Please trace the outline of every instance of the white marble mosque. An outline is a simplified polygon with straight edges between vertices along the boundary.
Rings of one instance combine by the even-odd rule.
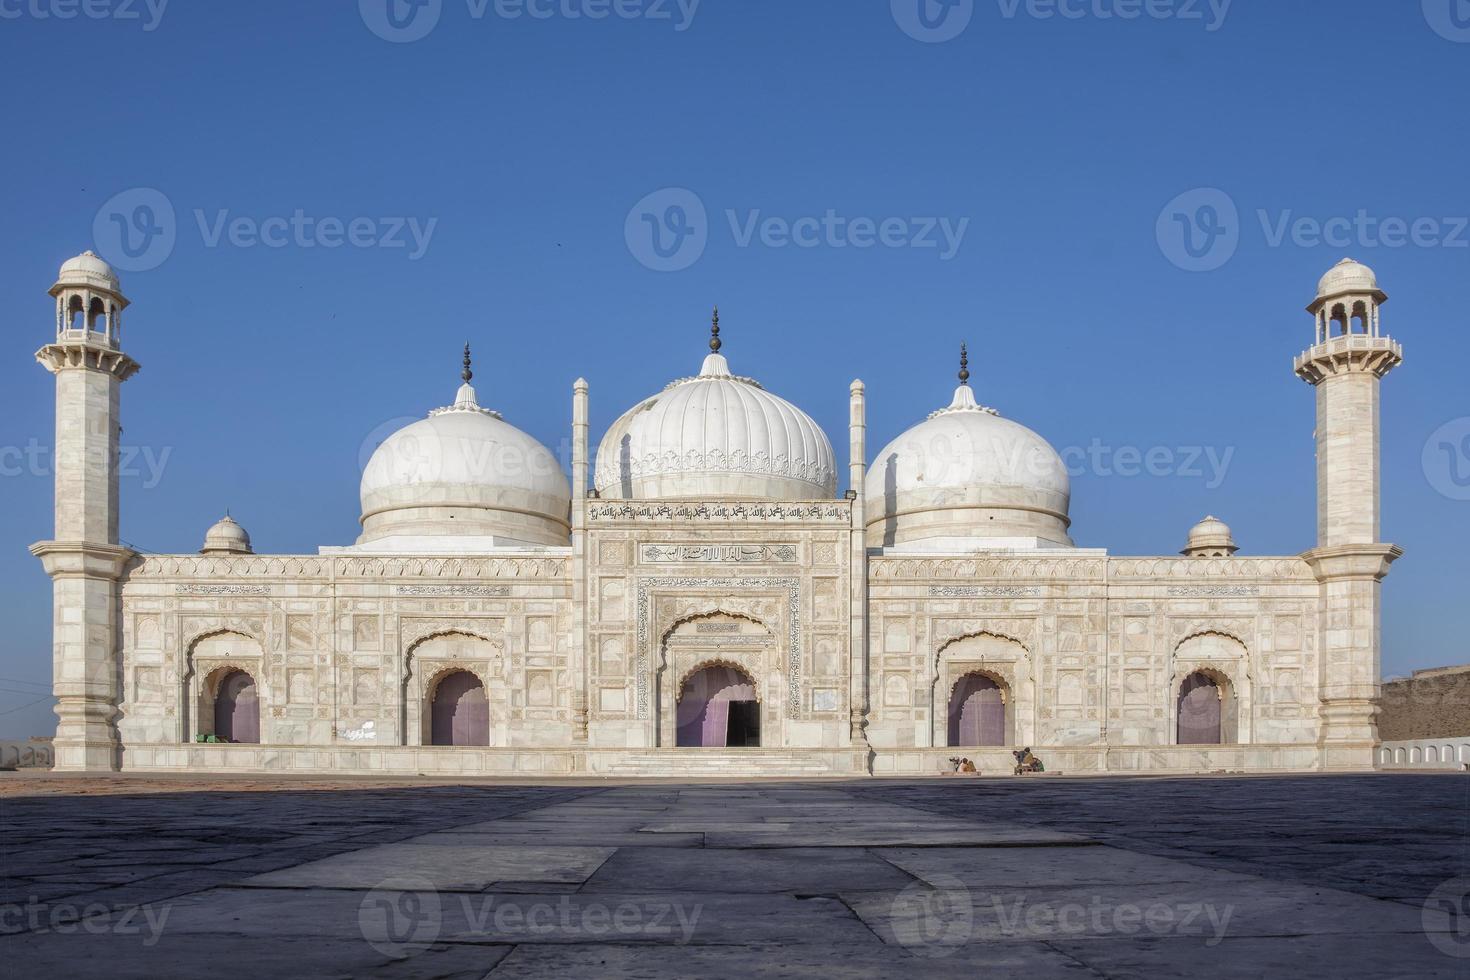
[[[37,353],[57,385],[55,537],[31,548],[54,581],[56,769],[552,775],[937,774],[963,755],[985,772],[1010,771],[1013,749],[1031,747],[1053,772],[1160,772],[1370,769],[1375,761],[1381,581],[1400,550],[1379,540],[1379,383],[1402,357],[1379,323],[1385,296],[1369,268],[1347,259],[1323,276],[1312,305],[1313,335],[1294,372],[1315,388],[1319,541],[1306,554],[1241,554],[1227,524],[1208,516],[1189,531],[1180,555],[1131,557],[1073,544],[1068,471],[1043,436],[977,402],[963,365],[955,391],[934,390],[935,412],[870,454],[863,383],[852,382],[845,471],[827,435],[802,409],[731,370],[716,318],[702,366],[627,409],[590,453],[588,381],[571,387],[571,479],[548,449],[478,402],[468,353],[452,402],[384,440],[362,474],[360,538],[307,555],[256,555],[246,530],[227,516],[207,532],[198,555],[139,554],[118,543],[120,386],[140,370],[123,345],[124,292],[110,266],[89,252],[64,263],[55,286],[55,338]],[[697,364],[692,350],[652,353],[672,373]],[[761,351],[740,349],[738,367],[758,372]],[[163,381],[142,396],[168,398]]]

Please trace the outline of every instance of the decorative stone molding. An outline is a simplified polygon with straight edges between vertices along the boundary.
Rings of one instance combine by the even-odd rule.
[[[936,586],[929,589],[929,596],[940,598],[981,598],[990,597],[1017,598],[1042,596],[1043,590],[1039,587],[1005,586]]]
[[[175,594],[182,596],[269,596],[273,593],[269,586],[219,585],[176,585]]]
[[[1109,572],[1112,578],[1167,578],[1201,580],[1220,578],[1238,578],[1297,579],[1310,578],[1310,570],[1300,557],[1242,558],[1238,557],[1204,559],[1159,557],[1155,558],[1129,558],[1111,559]]]
[[[140,365],[129,356],[113,348],[86,342],[69,342],[46,345],[36,353],[36,360],[54,374],[62,370],[83,368],[101,371],[113,375],[119,382],[126,381],[140,370]]]
[[[303,556],[248,556],[234,557],[191,555],[150,555],[141,557],[129,570],[129,579],[168,578],[203,579],[208,578],[310,578],[326,581],[331,571],[328,559]]]
[[[695,521],[718,523],[763,523],[798,522],[847,523],[851,520],[850,503],[845,501],[823,501],[806,503],[752,503],[746,502],[712,503],[704,502],[670,503],[612,502],[591,504],[586,515],[590,523],[649,522],[668,523]]]
[[[1261,594],[1261,588],[1254,586],[1181,586],[1168,588],[1167,594],[1172,597],[1255,597]]]
[[[416,586],[400,585],[395,588],[395,595],[410,597],[503,597],[512,594],[509,586],[442,585],[438,586]]]
[[[487,578],[564,578],[568,575],[569,561],[560,557],[524,557],[455,558],[369,557],[336,558],[335,572],[341,578],[449,578],[464,579]]]
[[[148,555],[135,560],[128,570],[131,579],[177,578],[186,579],[232,578],[297,578],[317,580],[324,583],[333,578],[433,578],[446,579],[521,578],[557,579],[567,577],[569,564],[565,558],[544,556],[465,558],[363,556],[347,558],[260,555],[232,557],[195,555]]]
[[[670,578],[638,578],[635,590],[636,610],[635,705],[636,717],[640,720],[648,720],[650,705],[650,595],[653,590],[702,589],[730,589],[774,591],[784,592],[788,606],[789,644],[787,669],[789,700],[793,714],[801,710],[801,580],[794,578]],[[728,611],[730,599],[702,597],[699,601],[704,611],[694,615],[712,615]],[[693,617],[687,612],[670,625],[670,630]],[[761,622],[757,617],[742,617]]]
[[[506,648],[503,633],[505,622],[503,618],[483,619],[459,617],[453,618],[411,618],[405,617],[400,620],[400,637],[406,660],[413,657],[415,648],[430,639],[456,634],[483,640],[497,647],[503,653]]]
[[[1242,656],[1247,659],[1255,648],[1255,625],[1253,621],[1245,618],[1223,619],[1172,620],[1169,647],[1172,656],[1176,656],[1180,647],[1191,639],[1208,635],[1220,636],[1234,641],[1243,647]]]
[[[651,452],[627,459],[619,459],[616,472],[600,466],[596,478],[598,489],[604,490],[616,485],[623,479],[676,474],[731,473],[794,479],[820,486],[830,485],[834,478],[833,469],[826,461],[757,452],[711,450],[707,451],[693,450],[685,453]]]
[[[1388,572],[1390,565],[1404,554],[1402,549],[1390,544],[1364,544],[1315,549],[1304,553],[1303,558],[1319,581],[1328,581],[1336,579],[1366,579],[1381,580]]]
[[[871,578],[888,580],[971,579],[1063,579],[1076,583],[1104,580],[1106,564],[1104,559],[1035,558],[901,558],[893,556],[875,556],[870,563]]]
[[[798,558],[797,548],[792,545],[686,544],[647,544],[640,547],[640,561],[647,564],[720,563],[748,564],[761,563],[795,563]]]

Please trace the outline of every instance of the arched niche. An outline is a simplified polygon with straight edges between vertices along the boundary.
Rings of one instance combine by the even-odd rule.
[[[434,742],[432,700],[441,679],[455,672],[466,672],[478,679],[484,690],[488,726],[485,745],[507,745],[511,743],[511,695],[508,664],[500,641],[466,631],[447,630],[420,638],[407,650],[403,684],[401,728],[404,745],[431,746]]]
[[[965,677],[975,675],[989,678],[1004,695],[1006,744],[1033,744],[1036,737],[1034,668],[1029,650],[1018,639],[989,632],[978,632],[949,640],[937,650],[929,686],[932,723],[930,729],[931,746],[950,745],[950,715],[951,699]]]
[[[1169,699],[1169,738],[1175,744],[1209,744],[1205,743],[1180,743],[1180,716],[1182,699],[1190,693],[1185,690],[1187,680],[1193,675],[1200,675],[1188,684],[1191,691],[1213,684],[1218,694],[1221,722],[1221,740],[1218,745],[1250,744],[1252,727],[1252,689],[1248,649],[1239,638],[1219,632],[1203,632],[1189,636],[1180,642],[1173,653]],[[1203,701],[1207,694],[1195,694],[1196,703]]]

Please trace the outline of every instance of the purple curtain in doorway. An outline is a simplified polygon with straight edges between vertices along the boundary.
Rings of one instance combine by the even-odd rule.
[[[730,702],[757,701],[753,682],[735,667],[712,666],[699,671],[686,681],[680,694],[676,713],[677,747],[725,747],[726,741]]]
[[[235,671],[222,681],[215,703],[214,731],[217,736],[231,742],[259,744],[259,705],[256,687],[252,677],[243,671]]]
[[[1181,745],[1217,745],[1222,743],[1222,702],[1221,689],[1213,679],[1203,673],[1195,673],[1186,678],[1181,687],[1178,704],[1177,742]]]
[[[485,689],[478,677],[467,671],[456,671],[443,678],[435,689],[432,707],[431,730],[431,744],[453,746],[485,746],[489,744],[488,721],[488,702]]]
[[[981,674],[968,674],[956,685],[949,707],[949,745],[960,747],[1000,746],[1006,744],[1006,706],[1001,688],[993,679]]]

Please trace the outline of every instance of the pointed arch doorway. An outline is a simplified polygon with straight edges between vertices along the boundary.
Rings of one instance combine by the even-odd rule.
[[[676,706],[676,746],[696,748],[735,747],[758,747],[761,743],[761,709],[754,680],[740,668],[722,664],[712,664],[693,672],[681,685]]]

